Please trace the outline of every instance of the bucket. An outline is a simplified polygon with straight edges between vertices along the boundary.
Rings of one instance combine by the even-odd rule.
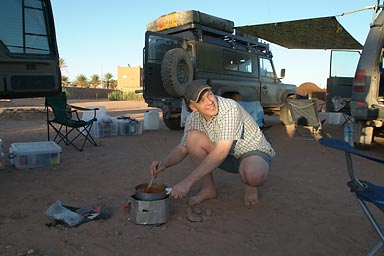
[[[159,112],[156,110],[149,110],[144,113],[144,130],[158,130],[159,128]]]
[[[163,224],[167,222],[170,216],[170,207],[168,203],[168,198],[158,200],[150,201],[146,201],[138,200],[133,194],[130,201],[130,207],[129,220],[135,224],[146,225],[158,225]]]

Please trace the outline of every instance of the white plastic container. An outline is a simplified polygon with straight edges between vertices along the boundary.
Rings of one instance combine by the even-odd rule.
[[[142,133],[142,122],[138,120],[132,119],[119,119],[118,117],[117,122],[117,134],[121,136],[126,136],[141,135]]]
[[[349,121],[345,124],[344,129],[344,141],[346,142],[352,147],[354,146],[353,137],[353,123],[352,123]]]
[[[52,141],[47,141],[43,142],[37,142],[15,143],[11,144],[10,152],[13,159],[12,163],[14,164],[17,169],[25,169],[43,166],[60,164],[60,152],[62,151],[61,147]]]
[[[95,108],[99,108],[98,109],[96,112],[96,117],[98,120],[102,118],[107,114],[106,107],[104,106],[89,106],[85,108],[89,108],[91,109]],[[94,116],[94,111],[82,111],[82,114],[81,119],[86,121],[91,120]]]
[[[108,137],[117,136],[117,118],[112,117],[108,115],[104,115],[103,117],[94,122],[91,131],[91,135],[98,138],[104,137]]]
[[[344,122],[342,113],[332,112],[328,112],[328,115],[327,124],[342,124],[342,122]]]
[[[5,169],[5,165],[6,161],[5,162],[6,157],[5,159],[5,154],[3,152],[3,143],[1,138],[0,140],[0,170]]]
[[[144,130],[158,130],[159,128],[159,112],[156,110],[149,110],[144,113]]]

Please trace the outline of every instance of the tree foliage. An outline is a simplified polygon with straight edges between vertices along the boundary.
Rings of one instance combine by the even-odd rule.
[[[93,88],[97,88],[98,84],[99,86],[101,82],[99,76],[96,74],[95,74],[91,76],[90,83]]]
[[[73,86],[78,87],[85,88],[89,88],[90,86],[90,85],[86,76],[82,74],[81,74],[79,75],[78,75],[72,83]]]
[[[81,74],[77,75],[74,81],[70,82],[68,77],[63,75],[61,76],[61,80],[62,86],[67,86],[71,85],[75,87],[90,88],[90,87],[95,88],[97,88],[100,84],[103,88],[110,89],[115,89],[117,86],[117,80],[113,79],[113,74],[108,72],[103,75],[102,79],[100,79],[100,75],[94,74],[88,79],[85,75]],[[62,73],[68,68],[68,66],[63,58],[59,58],[59,67]]]

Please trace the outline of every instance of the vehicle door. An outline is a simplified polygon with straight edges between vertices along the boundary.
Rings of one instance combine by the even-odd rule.
[[[259,75],[261,86],[261,103],[263,107],[275,107],[281,105],[281,97],[278,95],[282,94],[279,92],[280,88],[277,83],[277,79],[273,64],[271,59],[260,57],[259,62]]]
[[[326,108],[327,112],[337,112],[333,103],[333,100],[338,97],[350,101],[352,96],[352,87],[354,75],[360,55],[360,51],[348,50],[331,50],[330,57],[330,61],[329,76],[327,79],[327,87]],[[349,103],[343,108],[343,112],[350,113]]]
[[[143,95],[146,100],[161,98],[166,98],[171,96],[166,92],[162,83],[161,70],[161,66],[163,58],[166,52],[171,49],[176,48],[180,48],[183,40],[182,38],[155,32],[147,31],[145,37],[144,59],[143,68],[144,72]]]
[[[59,65],[59,58],[55,34],[54,22],[52,12],[50,0],[0,0],[0,98],[15,98],[38,97],[47,96],[61,91],[61,75]]]

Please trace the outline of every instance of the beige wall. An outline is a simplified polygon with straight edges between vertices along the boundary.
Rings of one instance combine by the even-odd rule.
[[[118,76],[117,81],[117,89],[123,91],[131,91],[132,89],[136,89],[142,87],[142,69],[140,66],[134,67],[130,67],[128,66],[124,67],[118,66],[118,70],[117,75]]]

